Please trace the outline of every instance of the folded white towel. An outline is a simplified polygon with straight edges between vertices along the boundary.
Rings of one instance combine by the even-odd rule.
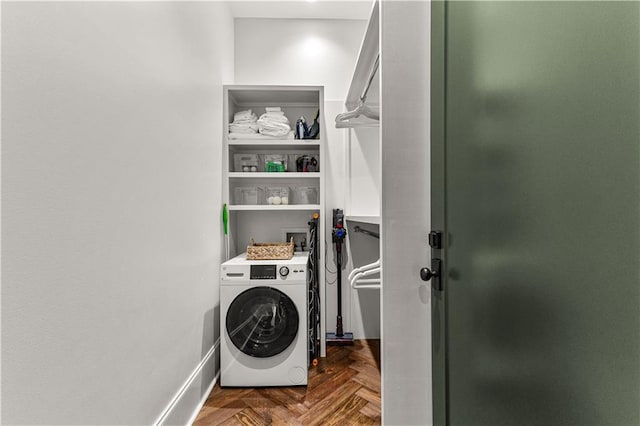
[[[288,134],[284,135],[272,136],[264,134],[258,133],[249,134],[233,132],[229,134],[228,139],[238,139],[267,140],[280,139],[294,140],[294,132],[290,131]]]
[[[249,120],[257,119],[256,115],[249,109],[250,110],[240,111],[235,113],[234,116],[234,121]]]
[[[245,131],[250,130],[254,132],[257,132],[259,128],[257,125],[244,126],[230,125],[229,127],[230,131]]]
[[[265,110],[267,113],[272,112],[281,112],[281,107],[265,107]]]
[[[276,137],[280,138],[289,134],[291,130],[283,129],[275,129],[264,128],[260,129],[260,134],[270,136]]]
[[[291,128],[288,122],[284,123],[261,118],[258,122],[259,132],[266,135],[279,137],[284,136],[290,132]]]
[[[258,121],[235,121],[232,123],[230,123],[230,126],[246,126],[244,127],[251,126],[255,126],[257,122]]]
[[[243,121],[235,121],[232,123],[230,123],[230,125],[247,126],[256,125],[257,121],[255,120],[251,121],[247,121],[241,120]]]
[[[264,113],[266,114],[262,114],[258,120],[258,124],[260,124],[260,122],[264,122],[283,123],[289,125],[289,121],[287,117],[282,114],[282,115],[275,113]]]
[[[285,115],[284,112],[280,111],[281,112],[267,112],[260,116],[273,117],[281,117]]]
[[[229,124],[229,128],[230,132],[254,133],[258,133],[259,127],[256,122],[252,122],[254,123],[233,123]]]
[[[246,134],[256,134],[259,133],[252,129],[234,129],[229,133]]]

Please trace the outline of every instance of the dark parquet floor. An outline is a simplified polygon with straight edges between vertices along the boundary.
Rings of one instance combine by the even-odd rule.
[[[321,359],[316,367],[311,367],[309,373],[309,383],[307,387],[239,388],[221,388],[216,384],[193,425],[200,426],[211,425],[381,425],[380,368],[380,340],[356,340],[353,346],[327,346],[327,358]]]

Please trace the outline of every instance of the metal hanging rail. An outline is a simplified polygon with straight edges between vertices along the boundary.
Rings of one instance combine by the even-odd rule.
[[[366,86],[365,86],[359,99],[359,102],[356,108],[350,111],[343,113],[337,115],[335,119],[337,129],[338,128],[351,127],[355,124],[349,122],[350,119],[360,117],[361,115],[373,120],[379,121],[379,112],[371,108],[365,104],[367,96],[379,68],[380,56],[379,51],[375,60],[368,77]]]
[[[373,237],[378,239],[380,238],[380,234],[375,232],[364,229],[363,229],[359,226],[355,226],[353,229],[354,232],[358,233],[362,233]]]
[[[361,96],[360,95],[360,100],[364,103],[375,76],[379,68],[380,54],[379,52],[376,57],[375,61],[369,74],[369,76],[367,84],[364,89]]]

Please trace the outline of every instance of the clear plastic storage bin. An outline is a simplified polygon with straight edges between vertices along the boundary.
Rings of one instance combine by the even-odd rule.
[[[290,191],[289,187],[267,187],[265,190],[265,200],[267,205],[286,205],[290,204]]]
[[[291,171],[300,172],[320,172],[319,161],[319,154],[306,154],[290,154],[289,162]]]
[[[236,187],[234,192],[236,205],[257,205],[261,204],[263,197],[263,189],[259,187]]]
[[[293,189],[294,192],[293,201],[296,204],[300,204],[304,205],[309,204],[319,204],[319,194],[318,187],[312,186],[300,186]]]
[[[264,157],[265,172],[284,172],[288,171],[288,154],[265,154]]]
[[[260,156],[257,154],[236,153],[234,156],[234,172],[257,172],[262,171],[261,169]]]

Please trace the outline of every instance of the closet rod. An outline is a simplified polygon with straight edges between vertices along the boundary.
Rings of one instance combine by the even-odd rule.
[[[336,128],[355,127],[354,124],[347,121],[352,118],[356,118],[362,115],[373,120],[377,123],[379,119],[379,112],[365,105],[366,98],[373,82],[379,66],[380,55],[379,51],[374,63],[370,71],[367,83],[360,97],[357,107],[354,109],[337,115],[335,119],[336,124]],[[367,123],[360,123],[363,124]]]
[[[372,237],[377,238],[379,239],[380,237],[379,233],[373,232],[374,231],[369,231],[365,229],[360,228],[359,226],[355,226],[353,230],[357,233],[361,233],[372,236]]]
[[[363,103],[366,101],[366,97],[374,79],[379,67],[380,53],[378,53],[372,68],[370,72],[367,84],[364,89],[361,96],[360,97],[361,102]]]

